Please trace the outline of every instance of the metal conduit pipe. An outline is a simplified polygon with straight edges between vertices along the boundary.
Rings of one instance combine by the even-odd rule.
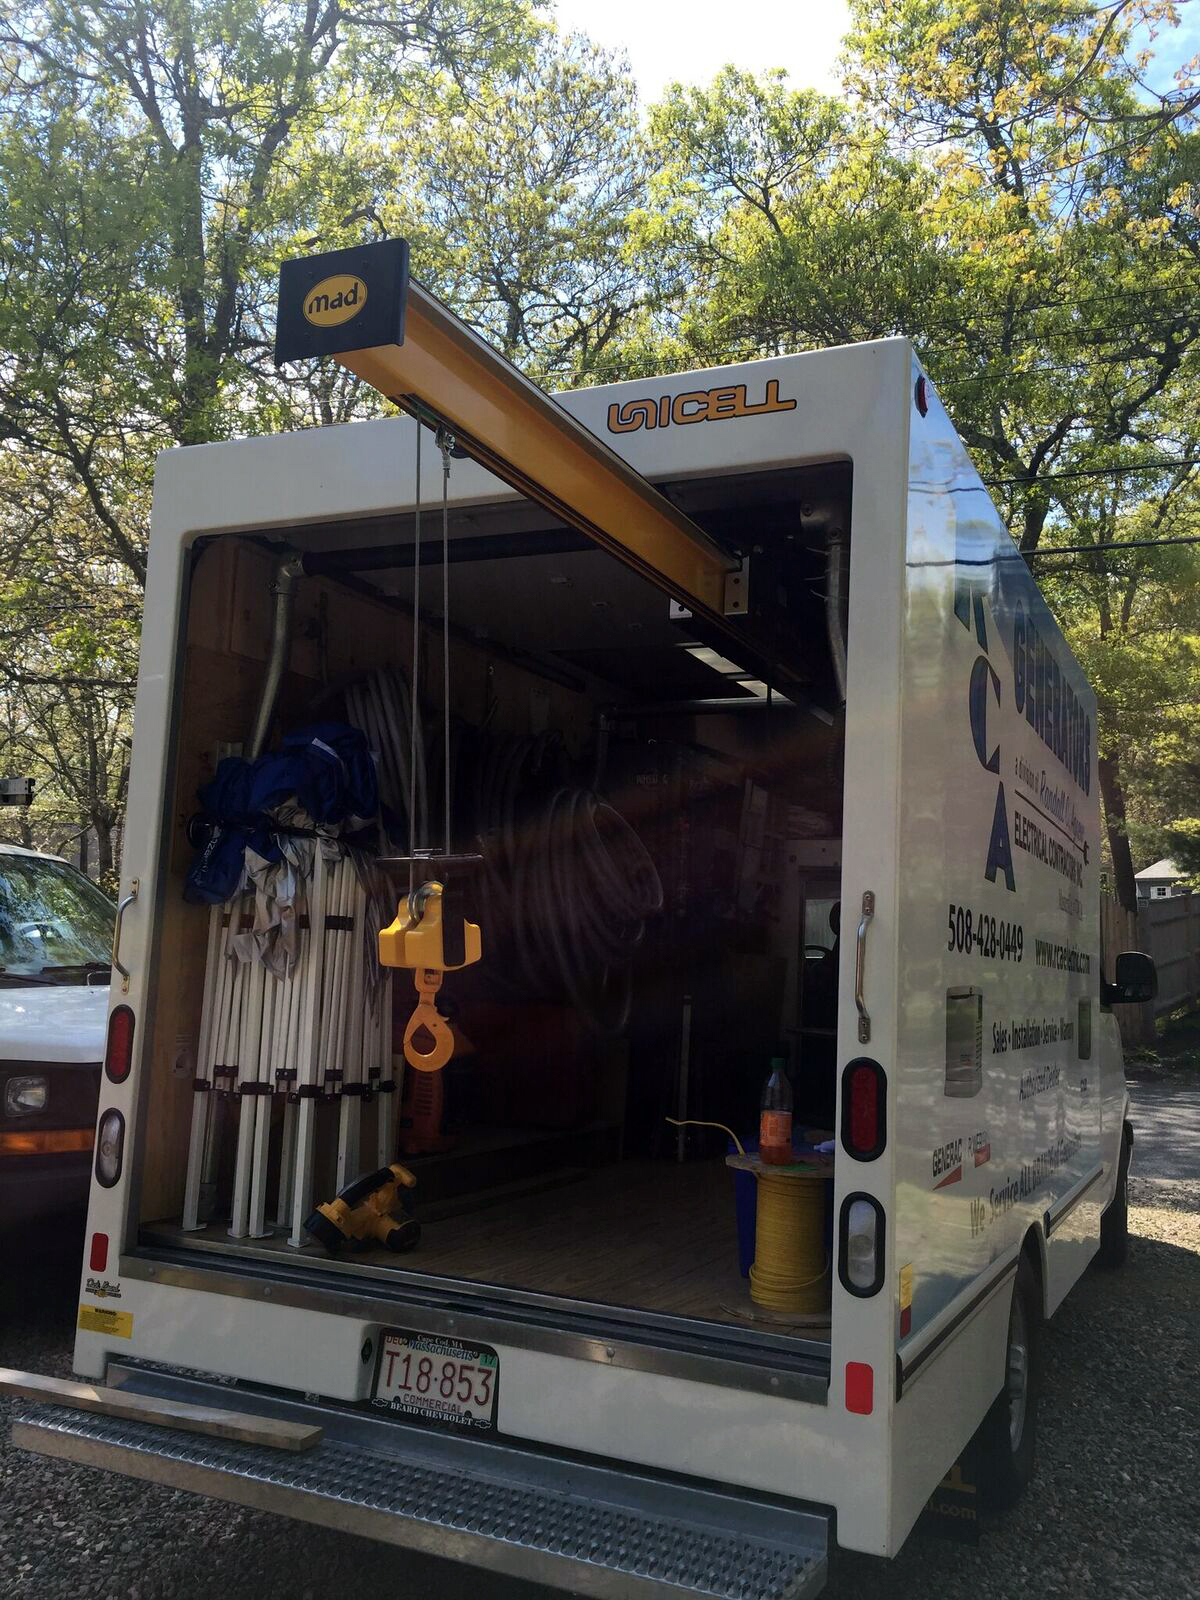
[[[840,529],[832,528],[827,537],[827,568],[825,594],[825,612],[829,645],[839,704],[844,704],[846,700],[847,666],[847,651],[842,619],[842,610],[844,601],[846,569],[845,565],[846,549],[844,535]]]
[[[294,552],[289,552],[278,559],[270,590],[274,600],[270,650],[256,715],[247,746],[246,759],[253,761],[261,755],[265,747],[288,657],[291,617],[296,584],[304,575],[303,557]]]

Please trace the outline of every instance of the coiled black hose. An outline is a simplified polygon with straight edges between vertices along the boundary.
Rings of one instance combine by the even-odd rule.
[[[664,892],[654,862],[627,820],[591,790],[571,782],[571,764],[557,733],[522,738],[479,735],[474,754],[474,812],[477,838],[484,858],[479,894],[490,947],[504,953],[490,968],[516,991],[539,996],[563,994],[596,1032],[620,1033],[628,1023],[632,996],[631,960],[646,933],[646,919],[662,909]]]

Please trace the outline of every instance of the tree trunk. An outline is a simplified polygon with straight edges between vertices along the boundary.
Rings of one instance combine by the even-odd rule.
[[[113,824],[106,818],[93,818],[93,825],[96,831],[97,847],[97,879],[106,888],[110,887],[113,876]]]
[[[1125,829],[1126,813],[1125,798],[1120,778],[1118,757],[1115,753],[1109,756],[1099,756],[1099,778],[1108,842],[1114,870],[1114,885],[1119,902],[1128,910],[1137,912],[1136,884],[1129,841]]]

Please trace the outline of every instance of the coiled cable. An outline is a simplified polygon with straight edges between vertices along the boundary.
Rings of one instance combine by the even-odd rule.
[[[476,753],[475,822],[485,865],[479,890],[492,948],[511,951],[509,983],[529,995],[561,994],[573,1004],[590,1027],[603,1034],[620,1033],[628,1023],[632,999],[631,958],[646,934],[646,921],[663,907],[663,889],[653,860],[626,819],[591,790],[571,783],[570,763],[557,733],[522,738],[484,737]]]

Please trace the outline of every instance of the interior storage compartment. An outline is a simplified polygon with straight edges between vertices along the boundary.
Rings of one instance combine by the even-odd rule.
[[[836,464],[661,485],[671,499],[748,566],[749,610],[721,625],[689,616],[648,580],[525,502],[450,507],[444,548],[440,510],[423,515],[418,564],[414,515],[213,539],[196,547],[187,596],[154,996],[141,1208],[144,1241],[313,1262],[319,1269],[416,1274],[718,1323],[820,1333],[821,1312],[787,1318],[755,1306],[744,1270],[753,1254],[754,1178],[727,1166],[733,1135],[752,1142],[772,1058],[786,1059],[804,1148],[831,1183],[814,1147],[832,1137],[835,1090],[846,581],[850,532],[850,465]],[[300,555],[268,751],[297,730],[359,729],[378,775],[379,806],[318,824],[292,803],[217,821],[196,799],[224,758],[245,755],[268,673],[281,558]],[[482,960],[444,975],[436,1002],[453,1029],[454,1055],[437,1073],[406,1066],[401,1040],[417,997],[411,970],[375,968],[376,933],[409,896],[411,846],[436,854],[411,870],[415,888],[438,871],[449,886],[445,910],[481,926]],[[410,1169],[421,1240],[409,1253],[347,1243],[332,1255],[297,1228],[295,1216],[391,1160]],[[231,838],[299,861],[277,895],[239,895],[213,910],[184,896],[196,854]],[[297,976],[316,927],[325,950],[316,999]],[[218,1014],[236,972],[241,1006],[217,1043]],[[804,1218],[828,1263],[828,1221]],[[418,706],[416,744],[406,706]]]

